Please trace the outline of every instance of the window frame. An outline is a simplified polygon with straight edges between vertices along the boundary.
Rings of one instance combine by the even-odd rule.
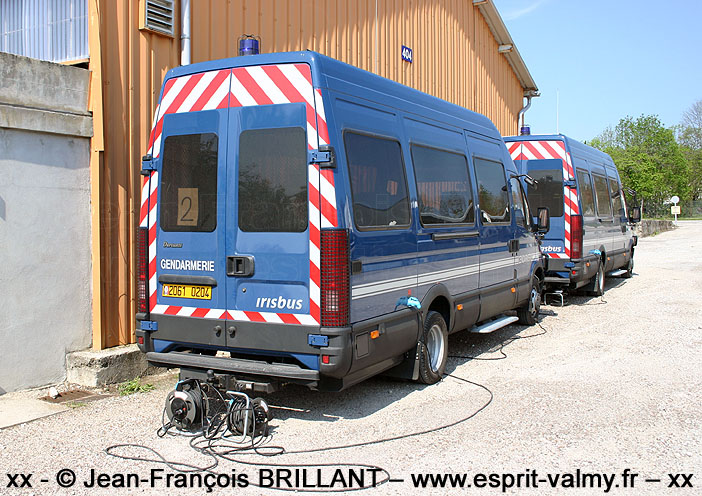
[[[158,181],[159,194],[158,219],[158,225],[160,230],[165,233],[211,233],[216,231],[219,221],[219,203],[220,199],[218,190],[219,186],[220,150],[221,143],[219,133],[212,131],[205,131],[201,132],[177,134],[170,134],[164,137],[162,144],[161,161],[161,168]],[[206,134],[212,134],[216,141],[214,149],[216,155],[216,159],[214,165],[214,191],[215,195],[214,216],[214,226],[210,229],[192,229],[178,228],[176,229],[164,227],[164,201],[163,196],[166,190],[163,180],[170,179],[169,174],[164,171],[166,155],[166,148],[169,139],[179,137],[202,136]]]
[[[623,200],[623,191],[621,183],[615,176],[609,176],[608,174],[607,178],[610,191],[610,199],[612,207],[613,215],[614,219],[621,218],[626,218],[626,210],[624,206],[625,202]],[[615,191],[610,190],[613,182],[617,187],[617,192],[619,193],[618,202],[619,200],[620,209],[615,213],[614,204],[615,200],[614,195]]]
[[[578,197],[580,201],[580,215],[584,218],[598,218],[597,209],[595,193],[593,181],[589,170],[577,167],[574,168],[578,189]],[[593,202],[592,204],[594,215],[585,215],[584,210],[584,205],[585,203],[582,196],[582,189],[579,173],[583,173],[587,177],[589,186],[592,193]]]
[[[242,232],[251,234],[260,233],[291,234],[298,234],[306,232],[309,228],[309,217],[310,213],[309,198],[310,189],[309,184],[309,164],[307,156],[307,131],[304,127],[296,125],[284,126],[268,128],[263,128],[241,129],[238,135],[237,150],[236,184],[237,194],[237,204],[236,208],[237,212],[237,219],[236,224],[238,229]],[[304,224],[304,229],[292,231],[288,230],[251,230],[242,228],[241,217],[241,210],[239,202],[241,201],[241,181],[241,138],[246,133],[265,131],[274,131],[282,129],[300,129],[303,134],[304,154],[305,152],[304,166],[306,198],[305,205],[306,210],[304,218],[306,220]]]
[[[475,227],[477,222],[476,208],[477,204],[474,192],[473,183],[470,172],[470,164],[468,156],[463,152],[444,149],[431,145],[423,144],[425,143],[411,141],[409,145],[415,182],[415,189],[418,215],[419,219],[419,224],[426,229],[458,227]],[[414,156],[411,149],[416,146],[460,156],[465,159],[466,171],[466,176],[468,180],[469,191],[472,199],[473,218],[473,222],[442,223],[432,224],[426,224],[422,222],[420,205],[419,182],[417,178]]]
[[[516,206],[514,203],[514,189],[512,186],[512,180],[518,185],[518,194],[520,197],[520,201],[522,208],[522,214],[524,218],[524,228],[528,230],[532,227],[532,221],[531,214],[526,195],[521,181],[518,176],[511,175],[509,180],[510,186],[510,190],[512,197],[512,210],[516,211]],[[519,226],[516,214],[512,214],[515,221],[515,226]]]
[[[491,158],[488,158],[475,154],[472,157],[475,176],[475,191],[477,194],[478,204],[480,204],[480,196],[478,173],[475,161],[477,159],[501,165],[506,187],[507,185],[507,197],[508,209],[511,217],[506,221],[502,221],[486,223],[482,221],[482,213],[483,211],[482,206],[478,207],[481,215],[475,217],[481,217],[481,226],[486,227],[497,225],[500,226],[511,225],[512,221],[512,202],[508,184],[509,182],[506,175],[506,168],[501,159],[496,160]]]
[[[346,169],[345,171],[348,175],[348,181],[350,193],[351,213],[353,220],[354,226],[358,231],[365,232],[395,230],[410,230],[413,224],[412,205],[413,201],[410,194],[406,163],[403,150],[402,141],[398,137],[390,135],[384,135],[354,128],[344,128],[342,132],[342,141],[344,149],[344,156],[346,163]],[[351,177],[350,162],[348,154],[349,152],[346,142],[346,138],[347,134],[353,134],[397,143],[400,151],[400,160],[405,184],[409,223],[392,226],[359,226],[354,210],[355,201],[354,199],[353,182]]]
[[[594,172],[591,172],[592,179],[593,189],[595,196],[595,204],[597,213],[596,217],[600,219],[605,219],[614,218],[613,212],[613,208],[611,200],[611,194],[609,188],[609,184],[607,174],[601,175]],[[599,177],[603,179],[605,183],[607,194],[606,196],[610,211],[609,216],[601,214],[599,210],[599,194],[595,185],[595,177]]]

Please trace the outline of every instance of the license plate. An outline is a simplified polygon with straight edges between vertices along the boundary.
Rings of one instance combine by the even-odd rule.
[[[203,299],[207,300],[211,299],[211,294],[212,288],[208,286],[180,285],[172,284],[163,284],[162,289],[162,296],[167,297],[187,298],[194,299]]]

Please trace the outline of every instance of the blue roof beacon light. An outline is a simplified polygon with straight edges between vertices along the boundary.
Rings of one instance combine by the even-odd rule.
[[[524,136],[528,136],[531,134],[530,131],[530,126],[526,125],[520,128],[520,135]]]
[[[244,34],[239,39],[239,56],[256,55],[260,53],[260,37],[254,35],[250,35]]]

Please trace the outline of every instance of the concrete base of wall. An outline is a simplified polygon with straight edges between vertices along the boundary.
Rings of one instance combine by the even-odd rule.
[[[652,236],[661,232],[668,231],[675,229],[675,226],[671,220],[658,220],[644,219],[635,227],[635,234],[640,237]]]
[[[128,345],[97,351],[82,351],[66,354],[67,374],[66,382],[91,387],[95,387],[124,382],[142,376],[161,372],[166,369],[156,367],[152,367],[147,364],[145,354],[140,351],[136,345]]]

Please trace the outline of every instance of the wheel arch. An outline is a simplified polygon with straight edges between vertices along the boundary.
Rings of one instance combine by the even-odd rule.
[[[447,288],[442,284],[434,284],[424,297],[422,301],[422,317],[424,321],[430,311],[435,311],[442,315],[445,321],[448,331],[451,332],[454,321],[454,309],[453,300]]]

